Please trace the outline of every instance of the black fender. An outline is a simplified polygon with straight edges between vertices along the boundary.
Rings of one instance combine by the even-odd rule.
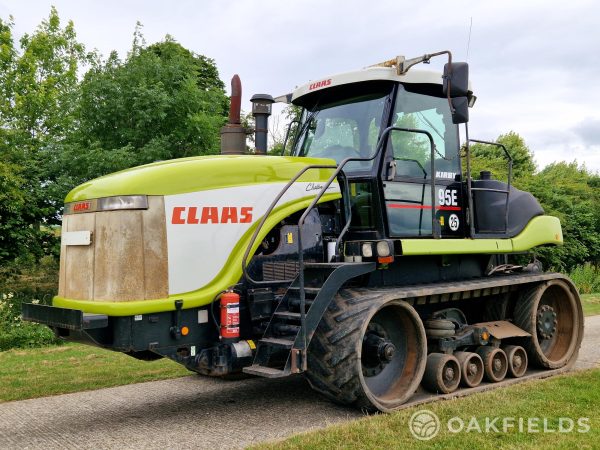
[[[294,348],[307,348],[312,338],[323,315],[329,306],[333,298],[344,284],[353,279],[371,272],[376,269],[376,262],[365,262],[363,263],[306,263],[305,270],[308,276],[310,271],[319,271],[329,273],[313,302],[306,316],[306,343],[302,342],[302,334],[299,333],[294,343]]]

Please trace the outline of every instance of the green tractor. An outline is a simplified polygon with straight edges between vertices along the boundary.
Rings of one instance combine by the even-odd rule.
[[[143,361],[167,357],[202,375],[239,378],[240,374],[275,378],[303,372],[313,388],[336,402],[370,410],[390,411],[414,401],[502,384],[505,377],[532,378],[565,370],[576,360],[583,333],[583,313],[576,288],[565,275],[545,272],[530,251],[540,245],[562,245],[560,220],[546,215],[534,196],[511,186],[511,156],[500,143],[507,159],[508,183],[493,179],[489,172],[471,177],[467,115],[475,100],[468,78],[468,64],[453,62],[449,51],[409,59],[399,57],[371,67],[310,82],[277,99],[301,108],[301,117],[289,139],[290,155],[266,156],[266,131],[273,97],[259,94],[252,99],[256,122],[256,153],[246,154],[245,132],[239,124],[240,84],[234,77],[230,124],[222,129],[222,155],[164,161],[119,172],[85,183],[67,194],[63,218],[59,289],[52,306],[26,304],[23,308],[23,318],[51,326],[60,337],[126,353]],[[413,69],[414,65],[443,54],[448,58],[443,73]],[[462,168],[458,124],[464,124],[466,152]]]

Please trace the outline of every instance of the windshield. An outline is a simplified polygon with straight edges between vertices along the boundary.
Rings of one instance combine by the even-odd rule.
[[[306,110],[303,114],[299,137],[296,144],[295,155],[300,156],[321,157],[334,159],[339,163],[348,157],[369,158],[374,154],[380,131],[385,103],[390,91],[390,87],[378,85],[373,87],[362,85],[359,93],[355,86],[354,91],[350,96],[347,90],[328,93],[324,92],[324,96],[310,111]],[[343,170],[347,173],[370,171],[375,161],[353,161],[345,165]]]

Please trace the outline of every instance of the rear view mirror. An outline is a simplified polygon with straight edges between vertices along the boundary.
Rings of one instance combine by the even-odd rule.
[[[451,98],[458,97],[466,97],[468,94],[468,88],[469,74],[468,63],[464,62],[455,62],[448,64],[448,63],[444,65],[443,78],[443,92],[444,96],[450,96]],[[448,92],[448,88],[450,85],[450,92]]]
[[[461,97],[452,98],[451,101],[453,109],[452,116],[452,120],[453,124],[459,124],[468,122],[469,118],[469,113],[468,109],[469,105],[469,99],[465,96]]]

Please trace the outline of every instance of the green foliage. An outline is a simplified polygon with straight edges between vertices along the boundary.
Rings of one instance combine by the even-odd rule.
[[[600,267],[593,265],[590,263],[586,263],[582,265],[577,266],[571,271],[569,275],[578,288],[581,294],[588,294],[600,292]]]
[[[546,214],[558,217],[561,221],[565,245],[557,248],[541,248],[536,251],[544,261],[547,267],[565,271],[569,270],[588,261],[597,264],[600,260],[600,212],[597,207],[600,197],[600,189],[598,189],[598,176],[590,173],[584,166],[579,166],[576,162],[570,163],[561,162],[549,165],[536,175],[530,178],[515,180],[516,186],[530,192],[541,202]]]
[[[40,299],[30,297],[21,292],[3,291],[0,295],[0,351],[4,351],[12,348],[29,348],[55,344],[59,342],[55,337],[52,331],[47,327],[36,323],[24,322],[21,318],[21,307],[23,303],[42,303]]]
[[[81,83],[80,101],[77,108],[78,128],[68,141],[60,163],[70,174],[69,184],[73,186],[82,181],[122,169],[155,161],[189,156],[219,153],[219,129],[225,123],[228,101],[214,62],[206,57],[192,53],[168,36],[164,41],[145,47],[138,26],[133,47],[123,62],[113,52],[105,62],[96,61]]]
[[[23,216],[23,210],[27,197],[22,188],[25,183],[25,181],[21,175],[21,167],[14,164],[0,162],[0,261],[12,259],[26,250],[31,238],[31,229],[23,226],[26,222]]]
[[[16,44],[13,35],[13,22],[0,20],[0,160],[4,162],[0,170],[0,183],[6,190],[0,200],[0,214],[3,220],[0,232],[0,241],[8,238],[0,253],[0,262],[8,261],[25,251],[39,257],[56,250],[56,239],[47,226],[58,222],[57,206],[63,200],[52,196],[49,189],[56,177],[52,162],[58,157],[54,150],[72,131],[75,125],[74,113],[78,91],[78,71],[86,60],[83,46],[77,42],[72,21],[62,28],[56,9],[52,8],[48,19],[44,20],[32,34],[25,33]]]
[[[14,262],[3,266],[0,270],[0,352],[12,348],[27,348],[60,343],[48,327],[39,324],[22,321],[20,316],[23,303],[51,304],[51,300],[57,289],[58,264],[55,258],[47,256],[38,261],[33,258],[21,257]]]
[[[495,146],[476,143],[470,146],[471,156],[471,173],[474,178],[478,178],[480,171],[485,170],[491,171],[496,179],[506,180],[508,171],[508,160],[502,148]],[[533,159],[533,154],[529,148],[525,143],[522,137],[513,131],[511,131],[498,137],[496,142],[504,145],[510,154],[513,160],[513,179],[521,179],[533,175],[536,168]],[[463,168],[466,168],[466,164],[463,164]]]

